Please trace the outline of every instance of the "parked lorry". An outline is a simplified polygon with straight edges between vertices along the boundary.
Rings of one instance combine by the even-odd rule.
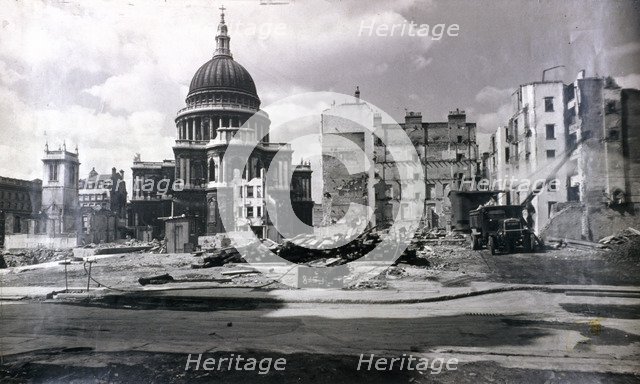
[[[492,200],[497,201],[499,195],[505,191],[450,191],[448,195],[451,205],[451,216],[452,230],[463,233],[470,233],[470,228],[469,213],[470,211],[486,204]],[[508,201],[509,195],[506,194]]]
[[[522,213],[524,209],[519,205],[494,205],[492,206],[483,206],[469,212],[471,233],[470,236],[472,249],[477,250],[486,246],[494,256],[497,252],[514,253],[517,249],[521,249],[525,252],[532,252],[536,239],[534,233],[529,227]]]

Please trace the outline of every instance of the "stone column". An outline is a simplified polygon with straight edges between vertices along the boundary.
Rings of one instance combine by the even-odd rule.
[[[186,160],[185,158],[186,177],[185,175],[186,180],[185,181],[187,185],[190,185],[191,181],[191,173],[190,160],[188,157]]]
[[[218,168],[218,179],[220,182],[224,182],[224,173],[223,168],[224,170],[224,165],[222,160],[222,156],[220,154],[218,157],[219,170]]]

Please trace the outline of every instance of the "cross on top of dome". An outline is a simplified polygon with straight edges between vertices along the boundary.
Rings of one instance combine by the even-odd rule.
[[[230,38],[228,35],[224,17],[225,16],[224,12],[226,8],[223,5],[219,8],[221,11],[220,18],[221,16],[220,22],[218,26],[218,32],[216,36],[216,48],[214,52],[214,57],[219,56],[227,56],[232,57],[229,46]]]

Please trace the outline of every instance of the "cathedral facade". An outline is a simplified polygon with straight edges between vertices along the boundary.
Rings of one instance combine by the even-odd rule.
[[[176,129],[176,139],[173,148],[175,159],[175,179],[183,182],[182,187],[171,190],[172,216],[186,215],[194,218],[196,236],[209,235],[238,230],[251,230],[259,237],[278,241],[281,237],[274,227],[274,223],[267,213],[266,204],[272,204],[276,208],[285,194],[289,195],[298,218],[308,225],[312,225],[313,204],[310,187],[310,167],[307,163],[292,167],[292,151],[289,145],[270,142],[270,120],[268,114],[260,109],[261,102],[254,82],[248,71],[234,60],[230,48],[230,36],[222,13],[216,36],[216,47],[212,58],[201,66],[195,73],[191,81],[185,107],[179,110],[175,119]],[[253,146],[248,160],[226,155],[230,146]],[[237,228],[225,228],[221,220],[221,214],[225,210],[231,210],[235,218]],[[266,182],[267,169],[271,169],[269,175],[272,179]],[[134,179],[134,197],[137,183]],[[292,174],[291,183],[286,179]]]

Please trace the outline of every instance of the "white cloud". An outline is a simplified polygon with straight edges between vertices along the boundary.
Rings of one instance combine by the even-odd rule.
[[[159,68],[148,63],[136,64],[129,72],[109,77],[103,84],[94,86],[84,91],[94,96],[99,97],[112,108],[129,112],[153,109],[167,111],[179,104],[180,98],[180,89],[174,82],[168,81]]]
[[[486,86],[479,91],[479,93],[475,96],[475,100],[479,103],[486,104],[493,106],[501,105],[508,101],[509,98],[514,91],[513,89],[509,88],[505,89],[501,89],[491,86]]]
[[[0,82],[10,86],[14,84],[18,81],[24,79],[24,76],[16,71],[8,67],[4,61],[0,60]]]
[[[512,112],[511,109],[511,105],[508,103],[502,105],[496,109],[496,111],[477,115],[477,126],[479,132],[488,133],[494,133],[498,127],[503,126],[507,124]]]
[[[640,74],[638,74],[632,73],[634,74],[629,74],[624,76],[616,77],[615,78],[616,83],[621,87],[624,88],[629,88],[640,89]]]
[[[0,49],[0,133],[2,137],[0,175],[29,178],[42,177],[40,159],[45,140],[54,148],[65,140],[68,148],[79,147],[83,175],[93,167],[102,172],[108,172],[112,166],[129,172],[133,155],[139,151],[146,161],[173,157],[171,148],[175,133],[173,118],[183,104],[191,78],[199,66],[211,57],[218,20],[217,5],[208,0],[173,1],[83,2],[73,0],[66,2],[5,2],[1,18]],[[425,55],[433,43],[430,39],[396,36],[383,38],[385,49],[379,49],[381,38],[358,35],[361,20],[373,20],[377,23],[402,23],[404,19],[400,12],[415,7],[432,6],[430,1],[404,0],[384,7],[387,11],[379,12],[380,6],[358,2],[321,2],[265,7],[238,2],[227,3],[227,24],[258,21],[256,33],[231,34],[231,48],[235,59],[250,71],[265,105],[293,94],[333,87],[332,78],[317,75],[318,69],[339,76],[338,83],[348,85],[348,79],[361,79],[372,74],[386,74],[407,51],[415,53],[417,69],[429,65],[431,59]],[[284,24],[286,33],[261,34],[266,26]],[[280,110],[274,110],[272,117],[276,123],[294,106],[281,106]]]

